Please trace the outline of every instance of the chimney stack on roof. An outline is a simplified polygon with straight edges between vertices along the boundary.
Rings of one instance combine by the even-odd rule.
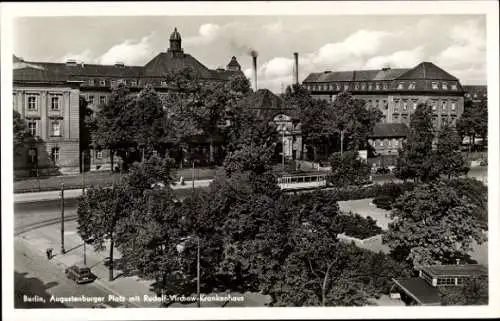
[[[253,66],[253,83],[254,91],[257,91],[258,87],[257,86],[257,55],[252,54]],[[252,53],[254,52],[253,50]]]
[[[299,63],[298,62],[298,52],[294,52],[294,84],[299,85],[298,72]]]

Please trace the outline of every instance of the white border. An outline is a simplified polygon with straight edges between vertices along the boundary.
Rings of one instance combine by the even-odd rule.
[[[499,65],[498,28],[499,22],[497,1],[388,1],[352,2],[341,2],[237,2],[163,3],[135,3],[131,2],[119,3],[96,2],[92,3],[2,3],[0,7],[2,28],[1,27],[2,131],[2,225],[3,278],[2,287],[3,295],[2,306],[5,320],[92,320],[114,318],[121,318],[129,320],[152,319],[265,319],[286,318],[290,319],[321,318],[335,319],[340,318],[458,318],[499,316],[500,297],[496,289],[500,288],[496,271],[500,271],[498,259],[499,229],[498,211],[499,207],[499,173],[498,169],[499,155],[498,125],[499,117],[498,75]],[[13,171],[11,107],[12,103],[12,18],[24,16],[127,16],[210,15],[214,16],[231,15],[331,15],[368,14],[372,15],[461,14],[487,14],[487,49],[489,116],[489,168],[488,180],[489,186],[489,231],[490,305],[486,307],[403,307],[317,308],[218,308],[200,310],[194,309],[116,309],[102,310],[90,309],[83,311],[78,309],[58,310],[13,310],[13,283],[11,277],[13,269],[13,206]]]

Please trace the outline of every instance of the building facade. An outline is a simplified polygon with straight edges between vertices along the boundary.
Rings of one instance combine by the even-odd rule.
[[[70,60],[63,63],[39,62],[25,61],[21,58],[14,56],[13,84],[13,96],[14,108],[25,120],[30,131],[34,137],[33,142],[15,152],[15,171],[17,176],[23,176],[36,174],[41,175],[56,173],[77,173],[84,168],[90,168],[91,170],[110,169],[109,150],[80,150],[80,125],[81,119],[79,98],[83,97],[91,109],[98,110],[99,106],[107,103],[113,87],[121,83],[128,87],[131,92],[138,91],[146,85],[152,85],[163,100],[169,90],[168,85],[172,75],[188,68],[195,74],[202,84],[210,84],[216,82],[227,82],[232,76],[243,75],[241,68],[235,57],[232,57],[226,68],[210,69],[189,54],[183,52],[181,34],[175,29],[170,36],[168,50],[160,53],[143,66],[128,66],[120,62],[110,65],[87,64]]]
[[[312,73],[303,81],[303,85],[310,91],[312,96],[319,99],[325,99],[332,101],[336,95],[343,91],[350,91],[354,97],[365,101],[367,108],[378,108],[383,114],[382,123],[403,123],[408,125],[412,114],[419,103],[428,103],[432,106],[434,127],[438,130],[445,122],[454,124],[463,111],[464,99],[464,90],[458,79],[448,73],[431,62],[423,62],[410,69],[401,69],[384,68],[380,70],[363,70],[334,72],[328,71],[321,73]]]

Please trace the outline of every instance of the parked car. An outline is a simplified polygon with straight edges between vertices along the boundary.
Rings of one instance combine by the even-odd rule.
[[[72,280],[79,284],[92,282],[94,280],[93,276],[89,267],[83,266],[73,265],[65,269],[65,274],[67,278]]]

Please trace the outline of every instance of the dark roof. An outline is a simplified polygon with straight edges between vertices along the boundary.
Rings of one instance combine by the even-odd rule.
[[[420,278],[403,278],[399,279],[392,279],[398,286],[403,291],[414,299],[420,304],[425,305],[440,305],[440,297],[438,289],[430,285],[424,280]]]
[[[396,79],[410,69],[395,69],[387,68],[389,69],[375,70],[365,70],[343,71],[334,72],[328,71],[321,73],[312,73],[302,82],[321,82],[344,81],[363,81],[392,80]]]
[[[430,62],[422,62],[415,67],[409,70],[405,73],[401,75],[398,79],[403,80],[422,80],[426,79],[435,80],[445,80],[458,81],[458,79],[442,69],[434,64]]]
[[[186,68],[190,68],[199,78],[211,78],[212,74],[210,70],[200,62],[190,55],[179,52],[161,52],[144,66],[143,76],[148,77],[159,77],[164,76],[167,74],[176,73]]]
[[[249,106],[250,109],[255,111],[257,115],[270,120],[278,114],[285,114],[293,118],[297,119],[298,115],[298,109],[287,105],[284,100],[267,89],[260,89],[251,94],[241,102],[245,106]]]
[[[379,123],[374,126],[373,132],[368,136],[371,138],[383,138],[406,137],[409,130],[406,124],[402,123]]]
[[[241,67],[237,60],[235,56],[232,56],[232,57],[230,61],[227,66],[228,68],[231,67],[236,67],[240,68]]]
[[[440,265],[424,266],[420,268],[433,276],[441,277],[439,276],[486,276],[488,273],[487,268],[482,265],[478,264],[467,264],[465,265]]]

